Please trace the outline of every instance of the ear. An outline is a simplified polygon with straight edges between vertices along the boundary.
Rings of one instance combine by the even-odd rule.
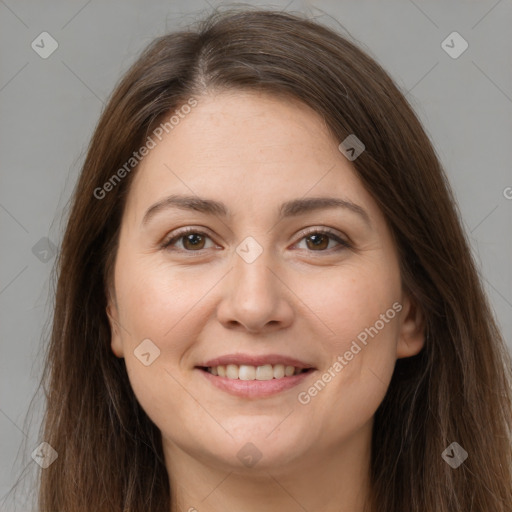
[[[124,353],[122,341],[120,333],[118,318],[118,310],[116,304],[115,306],[110,298],[106,309],[107,317],[108,315],[111,331],[111,347],[112,351],[117,357],[122,358],[124,357]]]
[[[405,358],[413,356],[419,353],[423,347],[425,342],[425,325],[424,316],[421,309],[408,294],[403,301],[403,308],[401,314],[399,336],[397,347],[397,358]]]

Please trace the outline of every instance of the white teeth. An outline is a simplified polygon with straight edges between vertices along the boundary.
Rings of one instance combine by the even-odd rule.
[[[254,366],[242,365],[241,365],[238,370],[238,378],[241,380],[255,380],[256,376],[256,369]]]
[[[215,376],[226,377],[230,379],[249,380],[258,380],[262,381],[276,379],[280,379],[284,377],[288,377],[299,374],[302,370],[289,365],[287,366],[280,364],[272,365],[268,364],[260,366],[240,365],[229,364],[227,365],[221,365],[214,367],[210,367],[206,370]]]
[[[226,377],[230,379],[238,379],[239,375],[239,370],[238,366],[231,364],[230,364],[226,366]]]
[[[264,365],[262,366],[258,366],[256,369],[255,376],[256,380],[272,380],[274,377],[274,371],[272,365]]]
[[[279,378],[283,378],[285,375],[285,366],[282,364],[278,364],[273,367],[274,377],[274,378],[278,379]]]

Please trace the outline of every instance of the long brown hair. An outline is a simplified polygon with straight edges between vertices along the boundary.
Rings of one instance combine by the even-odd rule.
[[[110,350],[111,333],[106,310],[125,199],[136,167],[100,199],[97,192],[143,143],[160,120],[192,98],[212,89],[255,89],[298,99],[320,114],[338,142],[355,133],[366,149],[353,163],[360,180],[379,205],[397,242],[403,285],[424,313],[428,337],[424,349],[415,357],[398,360],[388,392],[375,417],[371,466],[372,512],[451,512],[455,510],[497,512],[512,511],[512,423],[511,360],[484,294],[450,188],[431,143],[404,96],[382,68],[354,44],[328,28],[299,15],[247,8],[214,13],[193,28],[166,35],[153,41],[118,84],[100,118],[72,199],[70,214],[60,252],[53,324],[45,371],[47,401],[43,438],[59,453],[57,461],[41,472],[39,504],[41,511],[158,512],[170,510],[171,498],[159,431],[138,404],[130,385],[123,360],[115,357]],[[456,470],[449,466],[440,455],[454,441],[470,454]]]

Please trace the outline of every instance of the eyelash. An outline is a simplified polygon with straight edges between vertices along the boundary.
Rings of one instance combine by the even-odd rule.
[[[171,249],[170,246],[184,237],[189,234],[197,234],[212,239],[208,234],[193,227],[188,227],[178,232],[171,238],[166,240],[161,244],[160,248],[164,250],[179,251],[189,253],[198,253],[200,256],[206,249],[194,251],[183,249]],[[316,234],[326,235],[340,244],[340,247],[334,248],[334,252],[353,247],[347,241],[341,238],[333,231],[327,228],[316,229],[306,232],[302,232],[299,242],[311,235]],[[325,249],[327,250],[313,251],[311,250],[307,252],[331,253],[332,249]]]

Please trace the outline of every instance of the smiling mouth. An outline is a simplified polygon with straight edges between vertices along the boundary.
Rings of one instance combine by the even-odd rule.
[[[284,379],[305,373],[313,372],[314,368],[299,368],[291,365],[277,364],[273,365],[269,364],[259,366],[227,364],[209,367],[197,367],[200,369],[217,377],[222,377],[233,380],[254,381],[269,381],[275,379]]]

